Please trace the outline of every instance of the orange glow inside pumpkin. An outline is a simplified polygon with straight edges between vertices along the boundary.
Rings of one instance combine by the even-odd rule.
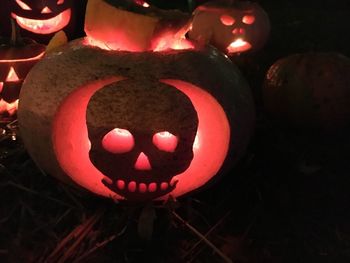
[[[45,52],[43,52],[38,55],[34,57],[28,58],[11,59],[0,59],[0,63],[9,63],[20,62],[31,61],[38,60],[44,56]]]
[[[243,52],[248,50],[252,47],[250,43],[240,38],[238,38],[230,44],[227,48],[228,53],[238,53]]]
[[[135,163],[134,168],[137,170],[152,170],[152,168],[148,158],[146,154],[142,152],[141,152],[138,157]],[[144,184],[143,184],[143,185],[147,186]]]
[[[220,18],[220,19],[222,23],[223,24],[227,26],[230,26],[234,24],[235,22],[234,18],[228,15],[222,15]]]
[[[142,0],[135,0],[135,3],[146,8],[150,7],[150,5],[146,2]]]
[[[115,154],[118,153],[124,153],[130,151],[134,146],[134,139],[132,135],[128,130],[117,128],[115,128],[104,136],[102,140],[102,144],[103,148],[107,151]]]
[[[64,100],[57,111],[53,122],[52,139],[55,154],[61,167],[68,176],[80,186],[100,195],[120,199],[125,199],[113,192],[102,183],[102,180],[109,180],[91,162],[89,158],[90,143],[88,137],[86,118],[86,109],[91,97],[97,91],[107,85],[125,79],[122,77],[110,77],[105,79],[96,81],[77,88],[68,96]],[[197,112],[199,122],[195,142],[193,146],[194,156],[189,168],[182,173],[175,176],[171,183],[177,182],[175,189],[170,193],[158,198],[158,200],[165,200],[170,195],[177,197],[196,189],[202,186],[210,180],[220,169],[227,155],[230,139],[230,127],[225,113],[221,106],[212,95],[199,87],[184,81],[172,79],[164,79],[160,81],[176,88],[188,96]],[[139,191],[141,193],[148,191],[156,191],[157,187],[163,189],[167,189],[170,184],[162,182],[159,186],[152,182],[147,186],[138,185],[133,180],[126,186],[124,181],[120,180],[116,182],[118,189],[126,187],[131,192]],[[140,155],[135,166],[144,169],[152,168],[147,163],[147,157]],[[157,135],[162,138],[173,138],[167,132]],[[215,151],[215,155],[211,154]]]
[[[10,69],[7,76],[5,81],[8,82],[16,82],[20,80],[16,72],[13,67],[10,67]]]
[[[50,34],[59,31],[68,25],[69,22],[71,18],[71,9],[67,9],[56,16],[52,18],[44,20],[42,20],[26,18],[19,16],[14,13],[11,14],[12,16],[17,22],[20,27],[28,31],[38,34]],[[52,10],[47,9],[43,8],[42,13],[47,13]]]
[[[174,37],[173,33],[167,32],[153,40],[151,46],[150,50],[155,52],[159,52],[167,50],[179,50],[194,49],[194,46],[192,42],[184,38],[180,38]],[[121,37],[118,43],[106,43],[97,39],[90,37],[85,37],[83,44],[85,45],[94,46],[106,50],[112,50],[129,51],[133,52],[138,50],[138,48],[128,45],[124,43]]]
[[[10,116],[14,115],[17,111],[18,107],[18,99],[15,101],[11,103],[9,103],[1,99],[0,102],[0,114],[5,113],[6,113]]]
[[[160,150],[167,152],[174,152],[178,144],[178,138],[174,135],[169,132],[165,131],[166,132],[159,132],[155,134],[154,135],[152,139],[153,144]]]

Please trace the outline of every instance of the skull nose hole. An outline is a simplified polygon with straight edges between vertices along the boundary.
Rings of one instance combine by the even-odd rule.
[[[41,12],[43,14],[47,14],[52,13],[52,10],[48,7],[47,6],[43,8]]]
[[[151,170],[152,168],[148,158],[143,152],[141,152],[138,157],[134,165],[134,168],[137,170]]]

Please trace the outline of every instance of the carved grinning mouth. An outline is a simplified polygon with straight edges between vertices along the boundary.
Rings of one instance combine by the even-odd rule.
[[[58,31],[62,29],[66,26],[67,26],[70,20],[71,16],[71,9],[67,9],[56,16],[52,18],[44,20],[34,19],[25,18],[17,15],[13,13],[11,14],[12,16],[17,22],[20,27],[28,31],[38,34],[50,34]]]
[[[227,47],[227,51],[230,53],[237,53],[246,51],[250,49],[251,49],[251,44],[248,42],[240,38],[239,38],[234,41]]]
[[[128,181],[120,179],[113,182],[109,177],[105,177],[102,179],[102,183],[111,190],[116,193],[120,194],[128,199],[134,197],[139,198],[137,197],[148,196],[153,199],[162,196],[171,192],[174,190],[178,181],[175,175],[170,182],[165,181],[161,182],[139,182],[132,180]]]

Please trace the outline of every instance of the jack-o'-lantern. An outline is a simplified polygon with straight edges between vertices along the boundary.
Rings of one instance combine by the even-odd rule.
[[[9,18],[9,16],[16,20],[17,23],[21,29],[21,35],[31,38],[41,43],[47,44],[54,34],[62,29],[70,36],[78,31],[76,27],[78,27],[76,23],[80,18],[80,12],[76,9],[84,9],[84,0],[8,0],[2,11],[0,11],[4,25],[2,30],[4,34],[9,33],[5,30],[9,28],[6,22]]]
[[[280,59],[273,64],[269,69],[266,75],[263,91],[264,106],[270,116],[282,123],[295,128],[323,130],[327,132],[340,130],[340,129],[350,125],[350,59],[338,53],[330,52],[311,52],[307,53],[294,54]]]
[[[16,33],[16,28],[14,25],[13,30],[14,30],[12,39],[0,38],[0,120],[11,120],[17,111],[18,101],[20,90],[24,79],[31,68],[36,63],[43,57],[45,49],[45,45],[40,45],[29,39],[20,38]]]
[[[19,120],[21,134],[28,151],[36,163],[45,171],[67,182],[72,182],[76,185],[93,193],[118,200],[139,201],[166,200],[170,195],[175,198],[186,194],[204,186],[216,176],[236,162],[243,154],[253,130],[254,122],[254,106],[251,94],[246,82],[234,64],[226,57],[215,49],[208,47],[198,48],[195,44],[184,41],[181,47],[172,43],[168,46],[160,45],[154,50],[141,51],[108,49],[101,40],[87,37],[69,43],[54,50],[32,69],[27,78],[20,95]]]
[[[191,28],[188,34],[189,38],[205,44],[211,44],[227,54],[235,54],[245,52],[258,50],[262,47],[268,39],[270,28],[269,18],[263,9],[256,3],[245,1],[233,1],[233,3],[228,3],[231,1],[219,1],[217,2],[209,2],[197,7],[194,12],[194,16]]]

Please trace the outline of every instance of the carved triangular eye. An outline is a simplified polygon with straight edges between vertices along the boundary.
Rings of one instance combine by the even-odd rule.
[[[249,25],[254,23],[255,21],[255,17],[252,15],[246,15],[242,18],[242,22]]]
[[[16,82],[20,80],[16,72],[13,67],[11,67],[7,76],[5,82]]]
[[[64,0],[58,0],[57,3],[57,5],[60,5],[64,3]]]
[[[16,2],[22,9],[27,10],[32,10],[27,4],[20,0],[16,0]]]

